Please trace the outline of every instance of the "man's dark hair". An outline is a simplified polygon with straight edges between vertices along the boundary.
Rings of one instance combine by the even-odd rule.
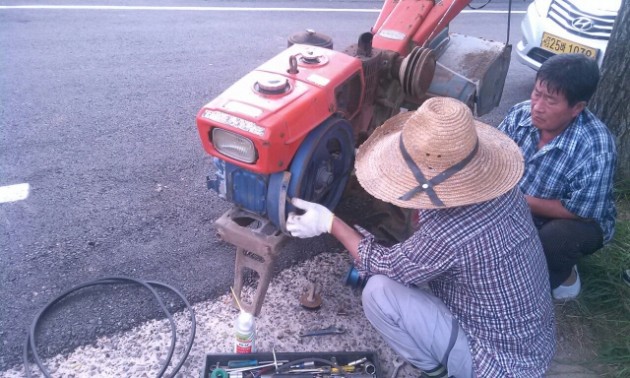
[[[563,94],[567,100],[570,107],[581,101],[588,102],[596,90],[600,75],[598,65],[596,61],[581,54],[559,54],[548,59],[539,69],[536,76],[536,80],[545,85],[550,92]]]

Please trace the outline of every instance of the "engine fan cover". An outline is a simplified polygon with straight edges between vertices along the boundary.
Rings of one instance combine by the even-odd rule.
[[[295,155],[289,169],[290,176],[283,172],[274,174],[270,177],[267,195],[267,213],[270,220],[284,232],[286,232],[285,223],[288,213],[294,209],[286,200],[296,197],[321,204],[332,210],[339,203],[354,164],[354,143],[351,125],[347,120],[337,117],[331,117],[308,134]]]

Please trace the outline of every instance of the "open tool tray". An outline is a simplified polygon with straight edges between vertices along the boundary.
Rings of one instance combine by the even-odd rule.
[[[336,359],[338,365],[342,366],[361,359],[366,358],[374,367],[374,374],[364,373],[365,364],[356,365],[356,372],[343,374],[348,378],[356,377],[359,378],[381,378],[381,370],[378,356],[375,351],[357,351],[354,352],[275,352],[276,360],[287,360],[291,362],[298,360],[313,358],[328,360]],[[210,378],[214,369],[217,369],[217,363],[220,369],[228,369],[228,361],[245,361],[249,360],[264,361],[274,361],[273,353],[252,353],[250,354],[207,354],[206,356],[202,378]],[[307,376],[303,373],[299,374],[287,374],[283,371],[280,376],[284,378],[290,378],[291,375],[302,378]],[[263,374],[273,376],[273,369]],[[243,378],[251,378],[252,374],[243,374]],[[323,363],[316,362],[317,366],[323,366]],[[313,372],[312,376],[316,376]]]

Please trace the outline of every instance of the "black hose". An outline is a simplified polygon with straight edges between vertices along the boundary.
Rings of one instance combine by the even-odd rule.
[[[506,45],[509,44],[510,36],[511,19],[512,5],[512,0],[509,0],[508,5],[508,13],[507,26],[507,30]],[[469,2],[468,7],[474,10],[477,10],[482,9],[489,4],[492,0],[487,0],[485,3],[477,7],[473,7]]]
[[[474,10],[478,10],[482,9],[488,5],[492,0],[487,0],[485,3],[477,7],[473,7],[469,2],[468,6],[469,8]]]
[[[509,0],[508,10],[508,14],[507,29],[506,45],[509,44],[510,36],[511,18],[512,4],[512,0]]]
[[[36,341],[35,337],[38,329],[39,323],[43,315],[59,302],[69,295],[79,290],[96,285],[109,284],[136,284],[144,287],[151,292],[169,321],[171,330],[171,343],[169,349],[168,355],[164,363],[157,376],[162,378],[170,363],[175,349],[176,339],[176,327],[174,319],[157,292],[153,286],[165,288],[176,294],[184,303],[190,315],[191,327],[189,339],[184,354],[172,373],[171,378],[181,369],[192,347],[196,330],[196,321],[193,309],[185,297],[176,289],[166,284],[153,281],[146,281],[125,277],[108,277],[84,283],[74,287],[66,291],[48,303],[36,316],[31,326],[24,346],[23,355],[24,367],[27,378],[31,377],[29,365],[29,351],[30,351],[37,366],[46,378],[52,377],[49,372],[43,364],[36,348]]]

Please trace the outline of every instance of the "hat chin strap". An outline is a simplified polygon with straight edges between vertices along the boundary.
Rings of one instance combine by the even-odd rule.
[[[439,198],[433,188],[464,168],[473,158],[476,154],[478,150],[478,140],[477,140],[473,149],[465,158],[437,175],[430,180],[427,180],[420,169],[413,160],[404,145],[401,134],[399,141],[399,148],[408,167],[412,172],[419,185],[398,198],[399,200],[408,201],[417,194],[422,192],[426,192],[433,205],[437,207],[445,207],[444,203]]]

